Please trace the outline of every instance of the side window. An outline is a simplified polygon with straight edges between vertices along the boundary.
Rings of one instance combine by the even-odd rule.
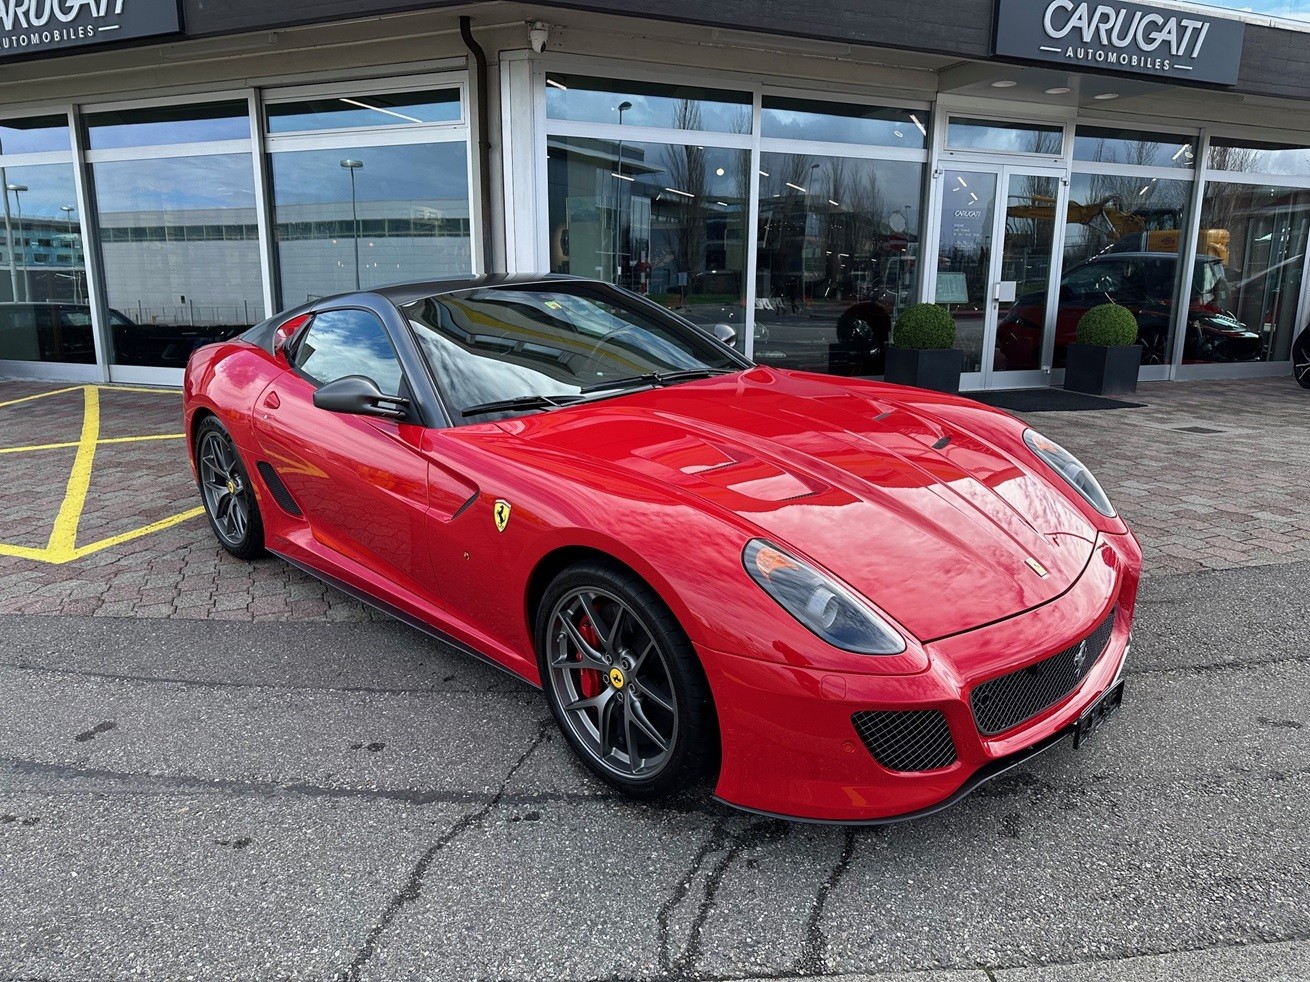
[[[349,375],[363,375],[372,379],[383,394],[394,396],[399,394],[402,375],[397,356],[381,322],[370,312],[358,310],[336,310],[317,314],[296,346],[292,362],[295,368],[321,385]]]

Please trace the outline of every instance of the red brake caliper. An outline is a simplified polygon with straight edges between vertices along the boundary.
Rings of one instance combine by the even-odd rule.
[[[579,685],[583,698],[590,698],[599,694],[604,686],[604,681],[600,672],[592,669],[582,669],[580,673]],[[599,649],[600,645],[599,633],[589,617],[584,614],[578,625],[578,630],[583,639],[594,648]],[[582,660],[581,651],[577,660]]]

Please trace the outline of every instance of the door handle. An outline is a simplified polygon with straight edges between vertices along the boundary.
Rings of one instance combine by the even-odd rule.
[[[280,399],[275,391],[270,391],[264,398],[262,404],[264,408],[271,409],[276,409],[280,407]]]

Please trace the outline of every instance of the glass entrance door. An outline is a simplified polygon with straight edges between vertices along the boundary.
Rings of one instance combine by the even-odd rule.
[[[1050,286],[1058,272],[1057,258],[1067,194],[1062,170],[1019,165],[963,164],[944,172],[940,207],[937,274],[935,300],[951,309],[957,324],[956,346],[964,352],[963,388],[999,388],[1050,385],[1055,300]]]

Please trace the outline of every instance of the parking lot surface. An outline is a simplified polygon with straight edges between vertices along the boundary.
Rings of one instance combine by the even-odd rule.
[[[1147,568],[1123,711],[1081,751],[1061,746],[934,817],[888,828],[846,828],[786,823],[733,812],[695,795],[656,808],[615,798],[575,765],[537,692],[364,607],[273,559],[245,565],[222,554],[199,512],[181,436],[177,393],[0,381],[0,693],[0,979],[718,979],[831,977],[887,980],[1310,979],[1310,499],[1310,400],[1288,379],[1142,386],[1139,409],[1031,413],[1029,420],[1089,463],[1144,542]]]

